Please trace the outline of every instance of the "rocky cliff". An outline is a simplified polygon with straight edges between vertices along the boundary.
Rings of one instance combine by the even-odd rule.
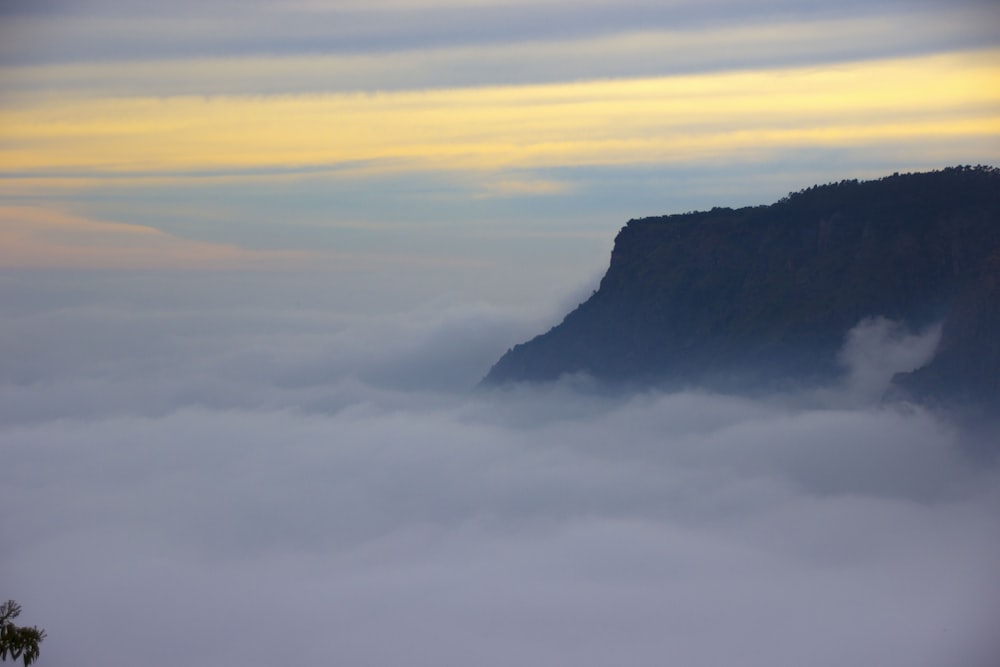
[[[929,173],[896,174],[872,182],[844,181],[799,191],[770,206],[723,209],[629,221],[616,238],[609,268],[597,291],[553,329],[508,351],[488,373],[484,384],[553,380],[564,374],[583,372],[608,383],[694,385],[725,389],[825,382],[840,372],[836,357],[847,331],[865,317],[882,316],[916,329],[945,318],[940,350],[928,367],[899,379],[899,388],[914,396],[1000,395],[1000,200],[1000,170],[989,167],[957,167]]]
[[[988,404],[1000,410],[1000,247],[991,255],[971,283],[959,291],[950,308],[935,356],[929,364],[912,372],[897,375],[893,381],[892,396],[908,399],[966,405]]]

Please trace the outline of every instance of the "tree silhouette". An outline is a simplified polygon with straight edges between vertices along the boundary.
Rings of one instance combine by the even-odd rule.
[[[15,661],[20,658],[23,662],[24,667],[31,665],[39,657],[39,645],[45,637],[45,631],[34,627],[18,627],[10,620],[18,617],[21,611],[20,605],[15,600],[9,600],[5,603],[0,604],[0,659],[6,661],[8,657]]]

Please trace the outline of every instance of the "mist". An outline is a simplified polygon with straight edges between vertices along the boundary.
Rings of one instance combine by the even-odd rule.
[[[845,336],[843,382],[798,395],[730,396],[694,391],[607,395],[582,376],[547,385],[472,391],[503,350],[550,325],[588,288],[519,310],[459,299],[424,299],[404,307],[373,299],[358,308],[357,292],[344,282],[313,285],[301,276],[249,275],[237,281],[199,277],[198,287],[124,273],[68,279],[52,273],[1,282],[0,437],[4,502],[0,508],[0,585],[25,608],[21,621],[47,629],[39,665],[521,665],[995,665],[1000,651],[994,620],[1000,616],[1000,477],[995,464],[968,455],[966,433],[945,417],[908,404],[883,405],[879,400],[893,373],[918,367],[932,355],[940,329],[906,333],[886,320],[869,320]]]

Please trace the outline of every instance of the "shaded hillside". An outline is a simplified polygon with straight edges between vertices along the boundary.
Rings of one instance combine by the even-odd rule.
[[[945,321],[940,342],[934,359],[927,365],[915,371],[898,375],[894,379],[893,394],[905,398],[966,405],[980,403],[983,398],[991,399],[1000,409],[1000,248],[996,248],[971,283],[958,294]]]
[[[995,317],[984,313],[996,305],[997,292],[986,279],[988,260],[1000,250],[1000,169],[959,167],[936,172],[896,175],[869,182],[847,181],[808,188],[769,206],[714,210],[629,221],[616,238],[609,268],[597,291],[552,330],[506,352],[485,377],[485,384],[553,380],[566,373],[584,372],[610,383],[698,384],[717,388],[825,381],[839,372],[836,356],[847,331],[865,317],[880,315],[917,329],[948,315],[941,358],[949,357],[949,383],[962,385],[965,366],[1000,336]],[[913,377],[912,384],[924,393],[936,382]]]

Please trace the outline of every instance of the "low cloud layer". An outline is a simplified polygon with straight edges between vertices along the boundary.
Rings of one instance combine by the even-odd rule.
[[[839,358],[845,370],[845,382],[846,394],[857,404],[869,404],[879,401],[889,387],[894,375],[913,371],[929,363],[933,358],[940,340],[942,327],[940,322],[916,333],[910,332],[902,325],[882,317],[864,319],[847,334]]]
[[[161,285],[94,296],[41,281],[20,287],[23,303],[6,300],[3,360],[0,481],[8,499],[0,510],[0,589],[24,605],[23,621],[48,630],[39,665],[51,665],[546,665],[993,665],[1000,653],[997,637],[1000,478],[995,467],[965,455],[962,432],[922,410],[842,398],[731,397],[690,393],[605,397],[568,384],[485,393],[468,391],[497,353],[542,321],[479,306],[429,305],[402,314],[296,310],[280,294],[259,293],[239,308],[218,308],[232,293],[177,298]],[[865,338],[894,351],[891,335]]]

